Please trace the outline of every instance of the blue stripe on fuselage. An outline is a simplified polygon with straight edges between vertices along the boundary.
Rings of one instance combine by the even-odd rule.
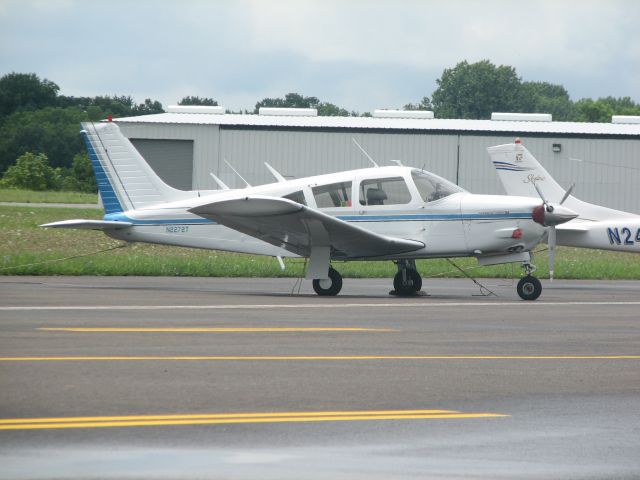
[[[468,213],[470,214],[412,214],[378,215],[345,215],[337,216],[338,219],[348,222],[389,222],[412,221],[438,221],[483,220],[502,220],[531,219],[531,213],[526,212],[524,213],[496,214]],[[104,216],[104,220],[113,221],[119,221],[132,223],[136,226],[151,225],[167,225],[171,224],[190,225],[212,225],[217,223],[207,219],[146,219],[144,220],[131,218],[119,212],[120,213],[109,214]]]
[[[408,214],[386,215],[357,215],[337,216],[338,219],[350,222],[362,222],[373,221],[377,222],[394,221],[444,221],[467,220],[495,220],[518,219],[531,219],[531,212],[524,213],[494,214],[473,213],[463,214]]]

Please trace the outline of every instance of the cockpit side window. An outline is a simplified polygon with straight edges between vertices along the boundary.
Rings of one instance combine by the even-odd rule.
[[[418,170],[412,170],[412,178],[417,188],[422,200],[426,202],[431,202],[465,190],[444,179],[430,173]]]
[[[305,194],[301,191],[296,191],[282,197],[303,205],[307,205],[304,195]]]
[[[360,190],[359,201],[361,205],[391,205],[408,204],[411,200],[411,195],[405,181],[402,177],[390,177],[392,178],[369,179],[363,180],[360,184]]]
[[[318,208],[350,207],[352,205],[351,200],[352,196],[351,192],[352,186],[352,182],[341,182],[332,184],[313,187],[312,191]]]

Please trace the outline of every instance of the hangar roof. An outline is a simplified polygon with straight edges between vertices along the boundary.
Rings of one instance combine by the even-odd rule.
[[[173,113],[164,113],[151,115],[113,119],[118,123],[216,125],[245,128],[276,129],[335,129],[425,131],[484,133],[522,133],[559,135],[640,137],[640,124],[524,121],[491,120],[425,119],[318,116],[296,116],[241,114]]]

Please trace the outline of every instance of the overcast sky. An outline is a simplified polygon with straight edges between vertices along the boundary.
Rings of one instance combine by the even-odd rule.
[[[58,83],[62,95],[132,95],[139,103],[148,97],[162,102],[165,107],[188,95],[211,97],[229,109],[251,108],[264,97],[281,97],[292,91],[361,112],[381,108],[398,108],[432,94],[443,71],[463,60],[474,62],[484,60],[515,67],[523,80],[563,84],[574,100],[585,97],[628,96],[640,103],[640,1],[636,0],[467,0],[430,1],[390,0],[237,0],[233,1],[109,0],[0,0],[0,76],[10,72],[32,72]]]

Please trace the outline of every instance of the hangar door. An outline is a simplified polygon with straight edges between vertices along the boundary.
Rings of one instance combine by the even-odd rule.
[[[152,168],[168,185],[181,190],[192,190],[193,165],[193,140],[142,139],[131,138],[130,140],[134,146]]]

